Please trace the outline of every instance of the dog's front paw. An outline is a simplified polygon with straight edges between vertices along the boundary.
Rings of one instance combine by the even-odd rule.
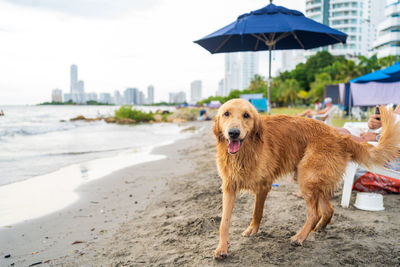
[[[258,231],[259,227],[258,226],[254,226],[250,225],[242,234],[242,236],[246,237],[255,235]]]
[[[214,253],[213,258],[217,260],[225,260],[223,259],[227,258],[228,254],[228,247],[226,246],[218,246]]]

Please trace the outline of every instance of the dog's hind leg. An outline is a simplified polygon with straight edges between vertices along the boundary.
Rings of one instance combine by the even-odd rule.
[[[329,201],[330,196],[323,196],[321,195],[319,199],[318,206],[319,204],[319,211],[321,218],[316,226],[314,230],[325,229],[326,225],[330,223],[333,215],[334,211]]]
[[[309,234],[315,227],[320,219],[320,216],[318,210],[318,199],[317,195],[312,193],[313,192],[306,192],[303,190],[301,190],[302,195],[306,202],[307,208],[307,219],[303,227],[296,235],[291,238],[291,243],[294,244],[298,245],[302,245],[307,238]]]
[[[255,205],[254,207],[252,220],[250,224],[246,230],[242,233],[242,236],[250,236],[254,235],[258,232],[260,223],[263,216],[263,213],[265,200],[271,188],[271,185],[264,187],[258,191],[255,195]]]

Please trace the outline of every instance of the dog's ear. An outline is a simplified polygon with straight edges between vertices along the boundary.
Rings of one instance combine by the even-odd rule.
[[[257,142],[263,143],[263,129],[262,127],[260,115],[257,113],[254,119],[254,124],[253,135],[255,139],[256,143]]]
[[[223,142],[224,138],[220,128],[219,121],[219,116],[217,115],[214,120],[214,123],[213,132],[217,139],[217,142]]]

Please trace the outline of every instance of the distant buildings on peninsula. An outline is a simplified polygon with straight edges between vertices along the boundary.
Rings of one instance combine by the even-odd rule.
[[[149,85],[147,88],[147,94],[146,94],[137,88],[133,87],[127,88],[123,91],[115,90],[113,94],[106,92],[99,93],[93,92],[85,92],[85,84],[83,80],[78,80],[78,66],[74,64],[70,66],[70,89],[68,93],[63,93],[61,89],[57,88],[52,90],[51,99],[52,102],[68,102],[80,104],[84,104],[92,102],[95,103],[122,105],[136,105],[155,104],[155,90],[153,85]],[[195,104],[202,99],[202,80],[195,80],[190,85],[190,104]],[[184,103],[188,102],[185,91],[181,91],[179,92],[173,92],[169,93],[169,103]]]
[[[62,94],[62,90],[57,88],[52,90],[51,99],[52,102],[70,102],[80,104],[85,104],[89,102],[96,102],[104,104],[127,105],[135,105],[154,104],[154,86],[150,85],[147,88],[147,98],[143,92],[136,88],[127,88],[122,92],[115,90],[113,94],[106,92],[99,93],[94,92],[90,92],[86,93],[85,91],[84,80],[78,80],[78,66],[74,64],[70,68],[70,92]]]

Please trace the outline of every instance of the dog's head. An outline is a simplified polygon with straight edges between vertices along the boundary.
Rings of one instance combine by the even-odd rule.
[[[261,129],[260,117],[256,109],[249,101],[242,99],[232,99],[222,105],[219,109],[215,119],[215,123],[213,131],[217,138],[218,142],[227,142],[227,149],[230,154],[235,154],[240,150],[242,143],[251,138],[254,142],[258,142],[262,141],[261,136],[262,127]]]

